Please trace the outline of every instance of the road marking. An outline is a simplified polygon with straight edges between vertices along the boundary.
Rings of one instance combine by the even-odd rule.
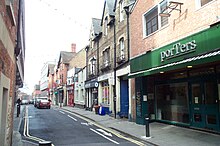
[[[59,110],[60,113],[65,114],[64,112],[60,111]]]
[[[67,116],[75,121],[77,121],[77,119],[73,118],[73,117],[69,115]]]
[[[105,131],[106,130],[100,129],[95,129],[98,131],[103,133],[104,135],[112,137],[112,134]]]
[[[32,136],[29,134],[29,124],[28,111],[28,107],[26,106],[24,118],[24,126],[23,135],[28,139],[30,139],[38,142],[42,141],[46,141],[45,140]],[[54,146],[54,144],[51,145]]]
[[[100,125],[100,124],[97,123],[91,120],[80,115],[65,109],[59,109],[62,110],[70,114],[80,118],[88,122],[88,123],[92,123],[94,125],[107,131],[110,132],[116,136],[120,138],[122,138],[126,140],[141,146],[145,146],[145,145],[144,143],[128,137],[126,137],[122,135],[118,132],[114,130],[110,129]]]
[[[105,138],[110,141],[116,144],[120,144],[118,142],[111,139],[102,134],[91,128],[90,129],[90,130]]]

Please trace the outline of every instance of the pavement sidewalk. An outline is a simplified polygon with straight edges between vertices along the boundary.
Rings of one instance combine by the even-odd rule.
[[[219,146],[220,144],[220,135],[191,129],[165,124],[160,123],[156,122],[150,123],[150,134],[151,138],[147,139],[144,138],[146,138],[145,127],[144,125],[139,125],[133,122],[130,122],[126,120],[122,119],[115,119],[115,118],[108,115],[98,115],[94,113],[96,112],[91,111],[87,111],[87,110],[74,107],[70,107],[66,106],[67,107],[62,107],[62,109],[70,111],[74,113],[88,118],[100,124],[105,127],[117,130],[127,134],[135,137],[143,141],[144,140],[149,143],[156,145],[165,146],[215,146]]]

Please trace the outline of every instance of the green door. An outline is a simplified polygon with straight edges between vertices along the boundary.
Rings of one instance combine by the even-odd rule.
[[[190,83],[191,105],[191,115],[192,119],[191,121],[191,125],[195,127],[208,129],[213,130],[219,130],[219,120],[218,101],[218,91],[217,84],[216,80],[205,80],[207,81],[202,81],[192,82]]]

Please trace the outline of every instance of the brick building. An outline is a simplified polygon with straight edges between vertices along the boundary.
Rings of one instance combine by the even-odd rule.
[[[220,5],[220,0],[178,0],[174,1],[162,0],[156,0],[154,1],[136,1],[130,17],[131,23],[130,27],[131,37],[131,72],[129,76],[132,80],[131,88],[135,101],[133,108],[135,118],[137,123],[144,124],[144,118],[146,115],[150,116],[152,121],[158,121],[170,124],[174,124],[218,132],[220,131],[219,93],[220,77],[219,79],[220,69],[220,44],[218,40],[220,39],[219,19],[220,13],[219,9]]]
[[[7,0],[0,0],[0,108],[0,145],[12,145],[13,124],[13,120],[14,104],[16,101],[16,90],[23,86],[24,72],[24,62],[25,52],[24,15],[24,1],[22,0],[13,1]]]

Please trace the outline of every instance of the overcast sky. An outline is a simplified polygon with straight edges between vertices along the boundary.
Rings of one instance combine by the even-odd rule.
[[[88,44],[89,34],[89,30],[91,26],[91,18],[101,18],[104,5],[104,0],[25,0],[25,17],[26,45],[25,68],[25,82],[29,88],[29,92],[32,92],[34,85],[39,83],[40,77],[41,69],[46,61],[55,61],[58,57],[60,51],[70,51],[71,47],[71,43],[76,43],[76,50],[79,51]]]

